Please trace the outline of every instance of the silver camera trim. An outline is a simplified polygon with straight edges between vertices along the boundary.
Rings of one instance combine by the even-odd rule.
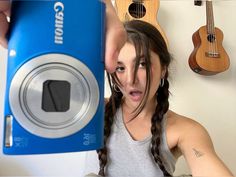
[[[23,127],[28,131],[37,136],[48,138],[59,138],[71,135],[79,131],[89,123],[95,114],[97,110],[99,102],[99,89],[97,81],[93,74],[88,67],[79,60],[67,55],[50,53],[52,54],[47,54],[36,57],[23,64],[15,74],[12,80],[10,87],[9,100],[11,109],[15,118],[19,123]],[[71,84],[70,109],[65,112],[46,112],[41,108],[42,100],[43,83],[48,80],[66,80]]]

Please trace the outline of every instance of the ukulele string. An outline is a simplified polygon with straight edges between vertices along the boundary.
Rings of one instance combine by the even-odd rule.
[[[137,2],[137,7],[136,5],[137,9],[137,12],[136,10],[137,14],[137,18],[139,18],[140,12],[140,8],[139,10],[140,6],[140,4],[141,3]]]
[[[214,25],[214,20],[212,19],[213,25],[212,29],[213,27],[214,41],[214,55],[217,55],[218,53],[217,39],[216,29]],[[211,8],[212,12],[212,17],[213,19],[213,10],[212,1],[211,4],[212,10]]]
[[[142,16],[142,9],[143,11],[142,6],[142,2],[140,0],[139,7],[139,18],[143,17]]]
[[[210,16],[211,18],[210,12],[210,8],[209,8],[210,6],[209,1],[206,1],[207,15],[208,19],[207,17],[208,23],[207,21],[208,25],[208,30],[207,28],[208,38],[209,43],[208,48],[209,56],[213,56],[212,55],[214,51],[213,52],[213,48],[212,41],[213,43],[212,39],[213,40],[212,34],[213,36],[212,31],[212,26],[210,22],[211,22]]]
[[[211,36],[212,40],[211,38],[212,43],[211,41],[212,47],[212,54],[214,58],[214,56],[216,51],[215,50],[215,36],[214,31],[213,16],[212,9],[212,5],[211,1],[209,1],[210,7],[209,5],[210,9],[210,12],[211,16],[210,14],[211,19],[210,19],[211,21],[210,25],[211,23]]]
[[[210,12],[210,18],[211,18],[209,23],[207,24],[210,24],[210,50],[212,56],[213,54],[214,58],[218,53],[217,40],[216,33],[214,25],[213,16],[213,10],[212,1],[206,1],[207,4],[208,2],[208,12]]]
[[[144,8],[143,10],[142,0],[140,0],[137,5],[138,7],[138,18],[144,17],[143,16],[143,12]]]

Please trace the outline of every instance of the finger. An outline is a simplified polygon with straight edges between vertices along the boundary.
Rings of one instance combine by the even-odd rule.
[[[126,41],[126,32],[122,23],[116,14],[115,10],[110,1],[107,1],[106,6],[106,38],[105,57],[105,62],[106,70],[111,73],[112,72],[114,72],[116,67],[117,61],[118,56],[121,48],[122,48]]]
[[[7,48],[7,41],[6,36],[9,26],[9,24],[5,15],[6,14],[0,13],[0,43],[3,47]]]
[[[11,5],[10,0],[2,0],[4,1],[0,0],[0,10],[1,14],[2,12],[6,14],[8,17],[10,14],[10,7]]]
[[[5,1],[0,1],[0,43],[3,47],[7,48],[7,43],[6,34],[8,30],[9,26],[9,22],[7,20],[7,16],[11,15],[10,14],[10,1],[8,0],[3,0]]]

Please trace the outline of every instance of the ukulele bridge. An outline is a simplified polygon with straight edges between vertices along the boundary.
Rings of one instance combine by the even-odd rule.
[[[220,54],[217,52],[205,52],[205,56],[211,58],[220,58]]]

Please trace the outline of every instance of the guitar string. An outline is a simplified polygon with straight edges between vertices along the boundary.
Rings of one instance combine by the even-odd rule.
[[[214,58],[216,51],[215,44],[215,40],[214,27],[213,20],[212,16],[213,18],[212,14],[213,16],[212,11],[212,5],[211,1],[208,1],[210,6],[209,5],[210,15],[210,21],[211,29],[210,27],[211,31],[211,36],[212,40],[211,38],[212,44],[212,54],[213,58]]]
[[[212,30],[212,26],[210,22],[211,22],[210,17],[211,19],[210,12],[210,7],[209,9],[210,6],[209,1],[206,1],[207,5],[208,19],[208,28],[209,32],[208,30],[209,39],[208,39],[210,43],[209,47],[210,47],[208,51],[209,52],[209,56],[212,57],[214,51],[213,50],[213,37]]]
[[[141,11],[140,6],[141,3],[140,2],[136,2],[137,12],[136,10],[137,14],[137,18],[139,19],[141,14],[140,15]]]
[[[211,1],[211,7],[212,17],[213,27],[214,39],[214,43],[215,47],[214,45],[215,49],[215,54],[218,55],[218,51],[217,40],[218,40],[216,34],[217,36],[216,32],[216,29],[214,24],[213,13],[213,6]]]
[[[206,1],[207,5],[207,9],[208,17],[211,17],[210,18],[210,19],[208,18],[208,25],[210,36],[210,50],[209,48],[210,55],[213,55],[211,56],[216,57],[217,53],[218,55],[217,40],[216,33],[214,25],[213,16],[213,10],[212,1]],[[209,14],[210,12],[210,15]]]
[[[215,46],[217,56],[219,53],[218,49],[218,45],[216,44],[218,44],[217,40],[218,40],[216,28],[214,24],[214,18],[213,20],[213,29],[215,37]],[[213,5],[212,7],[212,19],[213,17]]]
[[[210,16],[210,14],[209,10],[210,12],[209,5],[208,1],[206,1],[206,8],[207,12],[206,10],[207,14],[207,34],[208,36],[207,37],[209,42],[207,43],[209,44],[208,47],[208,56],[211,57],[213,51],[212,50],[212,35],[210,19],[209,20]]]
[[[141,6],[141,0],[138,2],[138,10],[139,8],[138,15],[139,20],[140,19],[142,15],[141,13],[142,13],[141,9],[142,11]]]
[[[211,56],[213,52],[212,47],[213,49],[212,41],[213,43],[212,38],[213,40],[212,36],[212,33],[210,20],[209,17],[210,19],[210,14],[209,3],[210,2],[206,1],[207,11],[208,15],[207,13],[208,19],[207,17],[208,30],[207,28],[208,32],[207,30],[208,36],[210,38],[208,38],[210,45],[208,45],[209,49],[208,47],[209,56]]]

